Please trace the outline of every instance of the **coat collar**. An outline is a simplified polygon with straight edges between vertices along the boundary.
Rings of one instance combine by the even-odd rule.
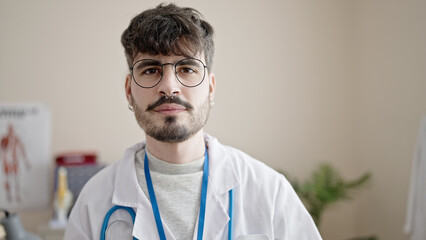
[[[223,194],[228,192],[239,184],[239,180],[237,176],[233,162],[225,146],[219,143],[217,139],[209,135],[205,134],[205,139],[208,151],[210,162],[209,161],[210,167],[209,178],[212,184],[210,185],[213,189],[217,197]]]
[[[226,147],[219,143],[217,139],[205,133],[205,140],[209,156],[209,182],[207,194],[206,224],[204,231],[204,238],[208,239],[212,239],[225,228],[229,220],[228,211],[228,204],[220,202],[220,197],[239,185],[239,181],[232,161],[226,149]],[[135,153],[146,146],[144,141],[133,146],[126,150],[122,159],[118,164],[114,186],[112,200],[112,204],[117,205],[131,207],[137,209],[136,213],[135,226],[133,230],[133,235],[139,239],[158,239],[158,233],[152,229],[157,229],[155,223],[150,202],[143,192],[138,183],[136,174],[135,163]],[[173,239],[166,226],[165,230],[167,239]],[[194,239],[196,239],[196,231],[197,225],[195,229]]]
[[[112,203],[116,205],[131,207],[136,208],[138,204],[139,195],[143,193],[138,183],[135,166],[135,153],[140,149],[144,148],[145,144],[143,143],[138,143],[131,147],[126,150],[121,161],[117,163],[118,167],[117,165],[115,176],[114,186],[112,199]]]
[[[206,134],[205,136],[206,144],[208,148],[210,170],[209,175],[209,182],[205,224],[204,235],[204,239],[219,239],[218,234],[222,233],[224,228],[228,226],[229,219],[229,197],[228,192],[238,186],[240,182],[235,171],[234,162],[229,155],[229,151],[227,151],[226,147],[219,143],[217,139]],[[196,239],[196,234],[194,234],[194,240]]]

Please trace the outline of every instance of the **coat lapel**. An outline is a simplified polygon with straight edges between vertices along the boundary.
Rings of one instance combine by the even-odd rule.
[[[239,185],[239,181],[236,174],[233,164],[226,150],[216,139],[208,135],[205,135],[205,139],[207,144],[208,149],[210,170],[209,175],[209,184],[207,194],[206,216],[204,230],[203,239],[217,239],[227,228],[229,220],[229,191]]]

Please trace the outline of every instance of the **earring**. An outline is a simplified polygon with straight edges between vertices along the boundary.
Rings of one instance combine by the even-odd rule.
[[[210,107],[213,107],[215,103],[212,99],[210,102]]]
[[[130,106],[130,102],[128,105],[128,109],[133,112],[134,110],[134,108],[131,104]]]

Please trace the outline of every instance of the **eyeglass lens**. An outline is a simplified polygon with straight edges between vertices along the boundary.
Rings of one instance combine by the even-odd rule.
[[[154,87],[159,83],[163,75],[163,71],[165,71],[166,65],[173,65],[168,63],[162,64],[159,61],[147,59],[143,59],[145,60],[140,60],[135,63],[132,69],[132,74],[135,81],[139,86],[146,88]],[[183,59],[175,63],[174,66],[175,74],[179,82],[183,85],[189,87],[194,87],[198,85],[203,81],[205,74],[205,66],[200,60],[196,59],[189,58],[187,59]]]

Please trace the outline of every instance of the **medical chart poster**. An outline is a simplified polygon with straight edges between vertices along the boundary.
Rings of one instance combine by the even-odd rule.
[[[51,163],[50,144],[51,114],[47,107],[41,104],[35,104],[31,103],[25,104],[0,104],[0,208],[4,208],[10,211],[15,211],[38,208],[47,207],[50,200],[51,193],[49,182]]]

